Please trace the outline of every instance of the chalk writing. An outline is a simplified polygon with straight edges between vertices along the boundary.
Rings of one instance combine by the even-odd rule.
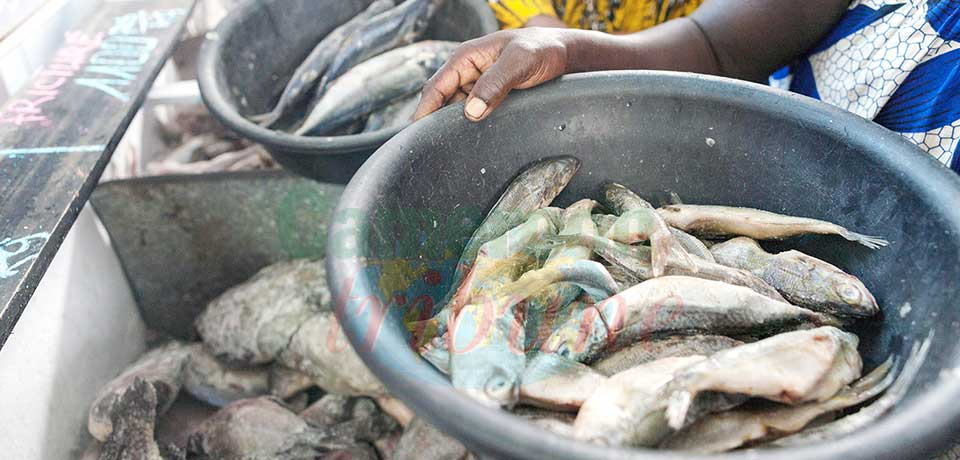
[[[21,267],[38,257],[40,250],[49,237],[49,233],[44,232],[37,233],[16,239],[6,238],[0,240],[0,279],[4,279],[9,278],[18,274]]]
[[[181,7],[167,10],[148,11],[142,10],[117,17],[106,38],[90,59],[82,74],[74,81],[77,85],[91,88],[102,92],[115,99],[126,102],[130,99],[127,89],[134,81],[159,44],[158,38],[148,35],[152,30],[170,28],[187,11]]]
[[[10,100],[0,111],[0,123],[11,123],[18,126],[28,123],[34,123],[49,124],[49,120],[43,113],[42,106],[47,103],[56,99],[60,92],[60,88],[85,64],[90,54],[99,47],[104,37],[104,33],[89,34],[82,31],[69,31],[64,34],[64,45],[57,50],[51,62],[37,72],[33,81],[25,92],[20,97]]]

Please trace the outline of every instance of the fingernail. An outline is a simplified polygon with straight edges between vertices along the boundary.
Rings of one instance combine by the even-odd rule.
[[[487,104],[482,100],[478,98],[474,98],[467,102],[465,107],[465,111],[468,116],[475,119],[478,119],[483,116],[487,109]]]

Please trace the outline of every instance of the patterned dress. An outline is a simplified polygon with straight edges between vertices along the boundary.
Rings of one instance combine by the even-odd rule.
[[[914,0],[906,1],[858,0],[853,2],[844,17],[822,41],[796,62],[771,76],[772,85],[819,99],[857,114],[901,134],[956,171],[960,173],[960,155],[956,155],[960,136],[960,0]]]
[[[529,19],[539,15],[549,15],[560,19],[570,27],[589,30],[624,33],[636,32],[670,20],[688,15],[701,4],[704,0],[487,0],[504,29],[523,27]]]

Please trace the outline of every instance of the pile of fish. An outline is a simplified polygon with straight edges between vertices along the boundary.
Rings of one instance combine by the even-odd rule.
[[[210,302],[195,324],[202,342],[188,343],[171,340],[147,352],[102,388],[89,409],[88,430],[95,441],[84,458],[105,460],[126,459],[292,459],[315,458],[350,460],[462,459],[470,455],[462,445],[413,415],[403,404],[389,396],[380,382],[370,373],[348,343],[332,313],[323,260],[297,260],[269,266],[247,281]],[[199,419],[186,421],[177,412],[185,399],[206,407]],[[180,442],[160,442],[162,426],[189,425],[175,429],[187,431]]]
[[[342,135],[403,127],[411,121],[418,102],[418,93],[427,79],[445,62],[459,43],[443,41],[417,41],[421,39],[431,19],[445,0],[405,0],[398,4],[391,0],[375,0],[367,9],[327,34],[293,73],[271,112],[249,117],[264,126],[273,127],[284,120],[296,135]]]
[[[770,254],[757,242],[810,234],[836,235],[874,249],[888,244],[881,238],[863,235],[829,222],[743,208],[675,203],[657,209],[628,188],[614,183],[603,185],[599,202],[586,198],[561,209],[549,205],[578,171],[581,162],[569,156],[534,162],[516,177],[465,246],[450,290],[434,318],[407,324],[419,341],[421,355],[451,379],[453,386],[489,405],[511,409],[526,417],[536,407],[535,421],[558,433],[597,444],[717,452],[766,443],[790,444],[838,436],[865,425],[891,407],[904,394],[927,350],[918,343],[908,358],[895,363],[892,358],[865,374],[856,335],[841,329],[853,322],[872,319],[881,312],[873,295],[860,280],[827,262],[795,250]],[[872,400],[876,401],[850,416],[835,418]]]

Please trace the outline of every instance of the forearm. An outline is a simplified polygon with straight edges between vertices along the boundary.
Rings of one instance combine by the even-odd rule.
[[[708,0],[689,17],[671,21],[635,34],[620,36],[584,31],[569,31],[564,39],[568,49],[568,72],[634,69],[677,70],[721,75],[760,82],[778,68],[788,63],[816,44],[836,23],[848,5],[849,0]]]

